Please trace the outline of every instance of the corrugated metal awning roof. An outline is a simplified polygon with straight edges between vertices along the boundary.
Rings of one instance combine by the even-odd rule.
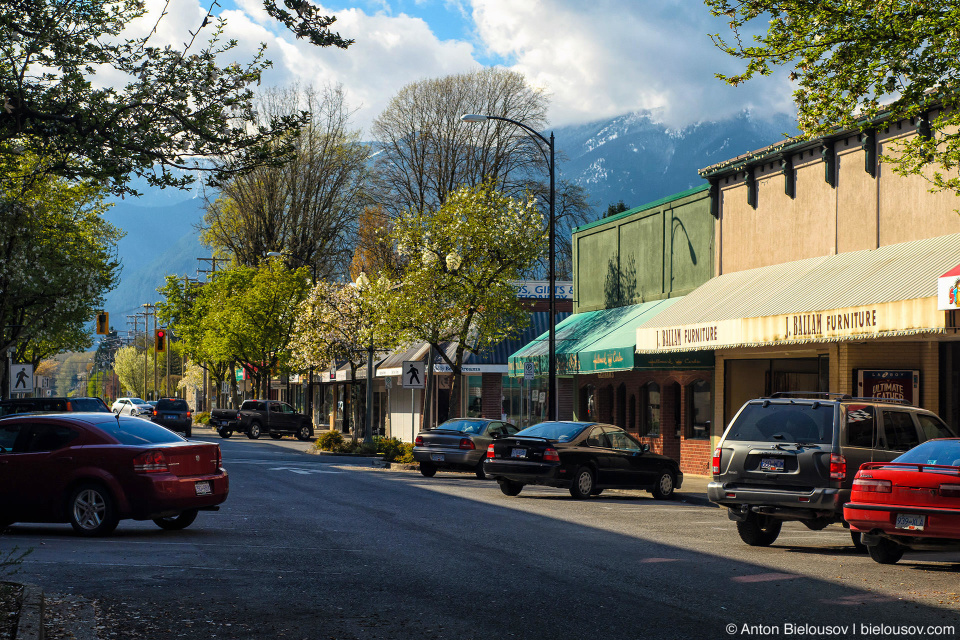
[[[646,329],[717,321],[829,310],[933,297],[937,297],[937,278],[960,262],[960,233],[865,250],[832,255],[726,274],[714,278],[687,295],[679,302],[642,325]]]

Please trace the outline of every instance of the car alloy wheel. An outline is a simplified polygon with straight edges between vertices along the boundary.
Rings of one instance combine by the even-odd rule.
[[[70,523],[75,530],[82,535],[89,536],[105,535],[115,529],[118,522],[112,497],[102,486],[92,484],[79,486],[71,495],[69,502],[69,511]]]
[[[309,441],[311,438],[311,430],[309,426],[303,425],[300,429],[297,435],[297,439],[301,441]]]

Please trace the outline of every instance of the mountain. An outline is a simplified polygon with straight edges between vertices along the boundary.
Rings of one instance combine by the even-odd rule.
[[[775,143],[783,139],[785,134],[796,135],[796,120],[785,116],[760,120],[747,111],[733,118],[716,122],[700,122],[675,131],[660,125],[650,113],[634,113],[588,124],[557,129],[555,135],[558,153],[566,158],[558,163],[559,177],[570,180],[584,187],[598,214],[603,216],[608,206],[621,200],[631,208],[704,184],[697,171],[702,168]]]
[[[668,129],[650,113],[638,112],[578,126],[561,127],[554,130],[558,157],[558,178],[570,180],[585,187],[598,218],[605,213],[608,205],[622,200],[631,208],[704,184],[697,171],[705,167],[769,145],[797,132],[795,120],[785,116],[769,119],[758,118],[748,111],[723,121],[701,122],[679,129]],[[196,276],[197,258],[210,256],[209,250],[201,245],[195,226],[203,216],[203,200],[197,191],[158,190],[137,184],[144,197],[117,201],[106,217],[127,233],[117,249],[124,264],[119,287],[108,294],[106,303],[113,327],[122,331],[126,329],[126,315],[142,311],[141,304],[158,300],[157,289],[169,274]]]

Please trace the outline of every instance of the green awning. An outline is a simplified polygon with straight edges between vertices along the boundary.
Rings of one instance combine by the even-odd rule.
[[[635,368],[636,328],[682,298],[673,298],[635,305],[575,314],[570,316],[556,326],[556,347],[557,373],[561,375],[631,370]],[[545,375],[548,370],[549,348],[549,333],[544,333],[509,357],[509,375],[515,377],[523,376],[525,363],[533,363],[537,376]]]

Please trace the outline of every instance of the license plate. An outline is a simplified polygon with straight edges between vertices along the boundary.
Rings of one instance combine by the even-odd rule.
[[[769,471],[780,472],[784,471],[784,460],[780,458],[761,458],[760,471]]]
[[[444,455],[445,454],[431,454],[431,460],[435,462],[442,462],[445,460]]]
[[[212,489],[210,481],[199,481],[195,483],[196,495],[208,495],[212,493]]]
[[[900,529],[916,531],[924,531],[926,515],[898,514],[896,517],[895,528]]]
[[[527,450],[524,448],[513,448],[511,451],[511,457],[516,458],[523,458],[527,457]]]
[[[178,416],[176,415],[165,414],[164,418],[170,420],[174,420],[178,419]]]

